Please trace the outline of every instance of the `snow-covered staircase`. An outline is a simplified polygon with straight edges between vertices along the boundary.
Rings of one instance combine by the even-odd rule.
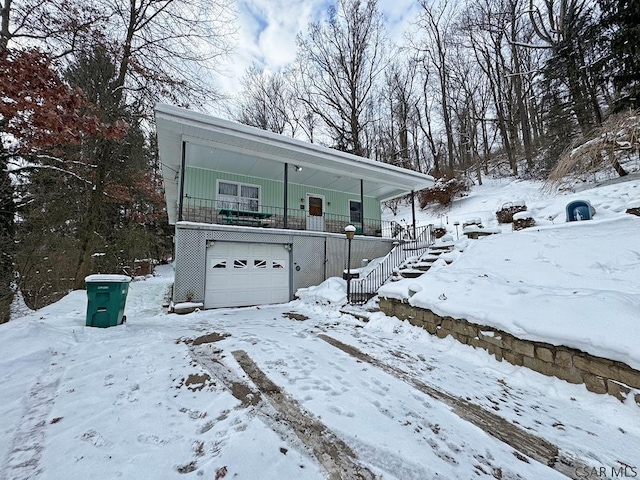
[[[453,240],[447,239],[443,241],[439,241],[429,246],[425,252],[420,255],[409,257],[402,262],[397,268],[391,278],[391,281],[396,281],[405,278],[415,278],[419,277],[425,273],[437,262],[441,260],[446,264],[450,264],[457,256],[461,251],[458,247],[458,250]]]
[[[397,241],[392,249],[376,266],[361,277],[351,279],[349,301],[353,304],[360,304],[365,303],[377,294],[377,290],[393,276],[397,271],[398,267],[402,264],[409,258],[417,258],[424,254],[434,243],[432,230],[432,226],[427,226],[416,228],[416,238],[409,240],[401,240]]]

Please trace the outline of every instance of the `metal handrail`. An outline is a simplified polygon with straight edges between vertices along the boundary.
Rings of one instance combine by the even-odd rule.
[[[397,267],[410,256],[418,256],[424,254],[433,243],[434,239],[432,229],[432,225],[425,226],[416,228],[416,239],[412,240],[406,240],[394,242],[394,246],[388,254],[364,277],[351,279],[349,302],[353,304],[360,304],[365,303],[376,294],[378,289],[391,278]]]

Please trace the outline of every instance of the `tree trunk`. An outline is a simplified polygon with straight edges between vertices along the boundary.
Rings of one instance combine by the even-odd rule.
[[[503,89],[501,85],[495,83],[493,78],[489,75],[490,85],[491,89],[497,116],[498,127],[502,138],[504,151],[507,156],[510,167],[512,171],[513,175],[517,175],[518,171],[511,143],[504,110],[502,103],[500,90]]]
[[[617,174],[621,177],[628,175],[628,173],[620,164],[613,154],[611,162],[613,167]]]
[[[75,289],[83,289],[85,286],[84,278],[91,273],[91,262],[94,245],[94,235],[102,210],[105,181],[107,172],[107,162],[109,161],[111,150],[109,141],[105,140],[100,140],[96,146],[98,165],[93,189],[91,190],[86,217],[80,233],[80,247],[74,283]]]
[[[6,50],[9,40],[11,35],[9,29],[10,16],[11,6],[12,0],[4,0],[0,9],[0,52]]]
[[[1,159],[0,164],[0,324],[10,320],[10,306],[13,300],[14,294],[12,286],[14,279],[13,255],[15,248],[14,236],[15,237],[14,223],[15,207],[13,197],[13,186],[6,167],[6,161]],[[3,155],[3,149],[0,143],[0,155]]]
[[[447,91],[447,87],[446,68],[444,64],[445,60],[443,54],[442,59],[442,69],[440,81],[442,101],[443,119],[445,126],[447,141],[448,167],[450,174],[453,175],[455,164],[453,131],[448,104]]]

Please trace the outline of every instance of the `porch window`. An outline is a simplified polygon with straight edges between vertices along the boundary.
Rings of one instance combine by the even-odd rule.
[[[349,201],[350,221],[352,223],[358,223],[358,224],[362,223],[362,207],[361,202],[352,200]]]
[[[233,209],[249,211],[259,211],[259,202],[260,190],[259,186],[225,181],[219,181],[217,191],[217,204],[219,209]]]

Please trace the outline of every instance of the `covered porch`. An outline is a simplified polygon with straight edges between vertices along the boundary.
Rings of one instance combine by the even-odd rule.
[[[346,224],[356,225],[357,233],[369,236],[393,237],[399,228],[380,219],[381,203],[430,186],[434,182],[430,176],[280,135],[168,105],[157,105],[156,112],[158,142],[168,214],[170,225],[182,221],[251,227],[302,230],[342,233]]]

